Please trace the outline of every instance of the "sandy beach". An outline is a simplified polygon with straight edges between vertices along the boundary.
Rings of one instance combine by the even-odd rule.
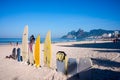
[[[21,48],[21,47],[20,43],[19,46],[4,45],[0,45],[0,80],[79,80],[78,76],[77,74],[70,77],[67,76],[59,72],[56,72],[56,53],[59,51],[63,51],[67,54],[68,58],[75,58],[77,59],[87,57],[91,58],[92,62],[92,68],[91,68],[84,73],[91,72],[91,80],[120,80],[120,43],[116,43],[105,41],[97,41],[95,44],[94,41],[81,41],[79,42],[72,42],[54,43],[52,45],[52,54],[53,52],[52,61],[52,68],[50,69],[46,67],[43,66],[43,51],[44,44],[41,44],[41,66],[40,68],[36,68],[36,67],[25,64],[21,62],[17,62],[16,60],[10,59],[6,59],[5,57],[11,54],[14,47],[19,48],[17,47]],[[81,74],[80,72],[79,74]]]

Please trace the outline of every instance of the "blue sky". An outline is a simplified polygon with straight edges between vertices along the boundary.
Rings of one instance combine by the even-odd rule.
[[[50,30],[52,34],[52,37],[60,37],[72,30],[77,30],[80,28],[86,31],[88,31],[92,29],[97,29],[102,28],[100,29],[115,30],[120,30],[120,0],[0,0],[0,31],[0,38],[3,37],[22,37],[22,33],[25,25],[28,25],[29,27],[29,35],[34,34],[36,37],[39,33],[41,36],[41,37],[45,37],[48,30],[49,31]]]

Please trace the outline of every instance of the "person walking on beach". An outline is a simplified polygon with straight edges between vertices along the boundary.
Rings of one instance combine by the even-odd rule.
[[[28,56],[29,54],[28,65],[30,64],[33,65],[34,64],[33,51],[33,45],[35,41],[34,35],[31,35],[30,38],[29,47],[29,51]]]

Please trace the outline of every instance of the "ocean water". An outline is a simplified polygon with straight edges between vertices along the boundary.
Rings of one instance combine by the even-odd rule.
[[[19,44],[22,43],[22,38],[0,38],[0,44],[7,44],[14,43],[18,42]],[[73,41],[77,41],[79,40],[71,39],[65,39],[57,38],[53,38],[51,39],[52,43],[63,42],[69,42]],[[45,38],[41,38],[41,41],[39,42],[44,43]],[[29,39],[28,40],[29,42]]]

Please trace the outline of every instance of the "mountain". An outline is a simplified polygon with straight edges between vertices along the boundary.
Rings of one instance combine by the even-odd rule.
[[[80,39],[92,36],[102,36],[104,34],[108,34],[111,33],[112,34],[116,31],[114,30],[110,30],[98,29],[94,29],[89,31],[91,32],[85,32],[84,30],[80,29],[76,30],[78,31],[73,30],[69,32],[68,33],[68,34],[61,37],[61,38],[68,39]],[[120,30],[116,30],[119,31],[120,34]]]
[[[71,39],[78,38],[76,39],[87,37],[88,33],[88,32],[83,31],[85,30],[79,29],[77,30],[79,31],[72,30],[74,31],[68,32],[68,34],[61,37],[63,38]]]
[[[114,33],[115,30],[108,30],[98,29],[94,29],[92,30],[88,33],[92,36],[101,36],[106,33],[106,34],[113,33]]]

